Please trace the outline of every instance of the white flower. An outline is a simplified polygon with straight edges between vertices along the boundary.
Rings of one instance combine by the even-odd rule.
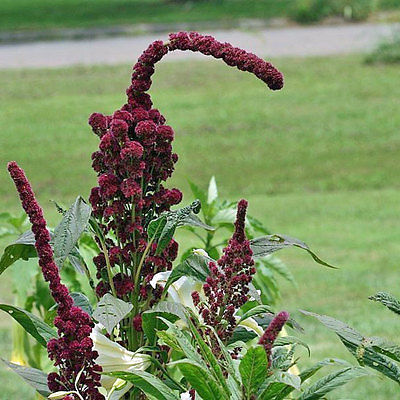
[[[202,290],[202,283],[194,280],[194,279],[186,277],[182,277],[173,283],[168,287],[168,295],[171,300],[184,306],[189,308],[195,312],[197,311],[193,303],[192,296],[191,297],[192,292],[196,291],[200,293]],[[150,283],[153,288],[156,288],[157,284],[165,285],[171,273],[171,271],[156,273]]]
[[[180,399],[183,400],[191,400],[191,397],[189,392],[184,392],[186,393],[182,393],[180,396]]]
[[[136,370],[145,371],[151,364],[150,358],[148,355],[140,353],[133,353],[117,343],[109,339],[101,333],[98,325],[96,325],[90,336],[94,344],[93,349],[98,352],[99,356],[96,360],[96,363],[102,367],[103,372],[115,372],[119,371],[128,372]],[[101,381],[101,385],[108,391],[112,389],[116,390],[120,387],[122,382],[110,376],[102,375]],[[128,389],[124,388],[124,393],[133,385],[128,383]],[[122,396],[123,392],[120,392],[120,396]]]

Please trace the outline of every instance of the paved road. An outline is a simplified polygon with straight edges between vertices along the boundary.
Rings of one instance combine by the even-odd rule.
[[[390,25],[352,24],[353,25],[304,27],[277,29],[267,29],[256,32],[233,30],[208,32],[220,40],[226,41],[262,56],[298,56],[331,55],[365,51],[370,49],[383,38],[391,35],[399,26]],[[166,38],[167,35],[158,34],[135,37],[107,38],[77,41],[40,42],[26,44],[0,45],[0,68],[19,68],[56,67],[82,64],[87,65],[104,64],[132,63],[152,40]],[[187,52],[178,52],[165,58],[170,61],[191,58],[205,57],[200,55]]]

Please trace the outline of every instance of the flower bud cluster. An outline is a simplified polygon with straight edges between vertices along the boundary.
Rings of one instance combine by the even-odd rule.
[[[214,261],[209,264],[210,274],[207,278],[203,288],[206,298],[206,302],[201,302],[199,292],[192,292],[192,298],[206,324],[212,326],[216,329],[218,336],[224,341],[230,338],[236,326],[235,314],[238,309],[249,300],[249,286],[256,271],[254,265],[250,243],[246,238],[245,229],[245,220],[248,201],[242,200],[238,203],[238,207],[234,233],[227,246],[223,251],[223,254],[216,264]]]
[[[10,162],[7,167],[15,184],[25,211],[29,217],[35,238],[35,245],[44,279],[49,283],[51,293],[58,307],[54,323],[58,330],[59,338],[50,340],[47,347],[50,358],[59,369],[59,373],[51,373],[48,377],[48,385],[50,390],[54,392],[62,390],[75,390],[75,381],[80,371],[82,371],[77,385],[80,389],[80,393],[88,400],[101,400],[105,399],[99,392],[101,367],[97,365],[95,361],[98,356],[97,352],[92,350],[93,343],[90,337],[93,326],[92,318],[80,308],[74,306],[73,301],[66,286],[61,283],[58,267],[54,262],[53,251],[50,244],[50,235],[41,209],[36,200],[31,187],[22,169],[14,162]]]
[[[267,355],[269,366],[271,365],[271,361],[272,349],[274,343],[282,329],[288,320],[290,315],[286,311],[282,311],[275,316],[272,320],[262,336],[261,337],[258,343],[264,347]]]

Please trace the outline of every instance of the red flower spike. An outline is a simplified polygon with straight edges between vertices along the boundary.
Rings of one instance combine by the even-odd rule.
[[[66,286],[61,283],[58,268],[54,261],[52,249],[50,243],[50,236],[42,210],[37,202],[33,191],[22,169],[14,162],[9,162],[8,170],[16,186],[22,205],[30,220],[35,238],[35,245],[44,278],[49,284],[51,293],[58,306],[55,321],[55,325],[58,329],[59,338],[50,340],[48,346],[49,357],[59,369],[59,374],[55,373],[49,374],[48,379],[49,388],[54,391],[67,389],[75,391],[75,384],[76,375],[80,370],[84,371],[79,380],[82,387],[82,395],[89,400],[105,400],[96,388],[100,386],[100,376],[97,372],[102,369],[94,362],[99,354],[92,350],[93,343],[89,336],[93,326],[92,318],[80,308],[73,306],[73,300]]]

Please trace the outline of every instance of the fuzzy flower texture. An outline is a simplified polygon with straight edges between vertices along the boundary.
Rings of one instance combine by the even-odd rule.
[[[105,249],[109,254],[111,266],[115,271],[111,283],[107,271],[107,261],[103,250],[94,260],[98,270],[97,277],[100,281],[97,287],[97,295],[101,296],[115,288],[115,294],[122,299],[138,298],[140,304],[152,305],[159,300],[161,293],[160,287],[153,289],[149,283],[156,273],[170,270],[179,250],[177,244],[173,239],[163,253],[155,255],[156,245],[151,246],[141,271],[139,282],[133,282],[131,267],[135,257],[142,256],[149,242],[146,230],[149,221],[182,200],[182,193],[177,189],[166,189],[163,184],[172,174],[179,156],[172,152],[173,129],[165,124],[166,120],[152,104],[150,96],[146,93],[152,85],[151,77],[155,71],[155,66],[168,52],[176,50],[189,50],[222,59],[226,64],[254,74],[272,89],[277,90],[283,86],[283,78],[281,73],[269,63],[252,54],[226,43],[219,42],[210,36],[204,36],[194,32],[171,33],[168,42],[154,41],[142,54],[133,68],[131,85],[127,90],[128,102],[108,117],[96,112],[90,116],[89,122],[94,132],[100,139],[99,150],[92,154],[93,166],[98,175],[98,185],[91,190],[90,201],[94,214],[105,237],[111,230],[115,233],[115,240],[107,239]],[[137,322],[141,316],[137,316],[134,329],[140,331],[141,327]]]
[[[246,212],[248,204],[246,200],[241,200],[238,204],[237,215],[235,223],[235,231],[227,246],[223,251],[223,254],[217,262],[210,262],[209,266],[210,274],[207,278],[203,288],[207,301],[201,303],[199,292],[193,292],[192,297],[194,305],[198,307],[200,313],[207,325],[214,327],[221,340],[225,341],[231,337],[236,326],[237,322],[235,316],[236,311],[249,300],[249,286],[256,271],[252,257],[252,251],[250,247],[250,243],[247,239],[245,233],[245,222]]]
[[[22,169],[14,162],[8,163],[8,169],[17,189],[24,209],[30,220],[35,238],[35,244],[44,279],[49,283],[51,293],[58,306],[57,313],[54,323],[58,330],[59,338],[50,340],[48,344],[48,352],[50,357],[59,369],[59,373],[51,373],[48,377],[48,386],[52,392],[61,391],[75,390],[75,382],[79,372],[83,371],[77,384],[82,395],[86,400],[101,400],[105,398],[97,391],[100,384],[100,376],[101,368],[94,361],[99,355],[92,350],[93,344],[90,335],[94,325],[90,316],[79,308],[73,305],[73,300],[68,291],[67,287],[61,283],[58,268],[54,261],[52,249],[50,243],[50,235],[41,209],[36,200],[32,189]]]

